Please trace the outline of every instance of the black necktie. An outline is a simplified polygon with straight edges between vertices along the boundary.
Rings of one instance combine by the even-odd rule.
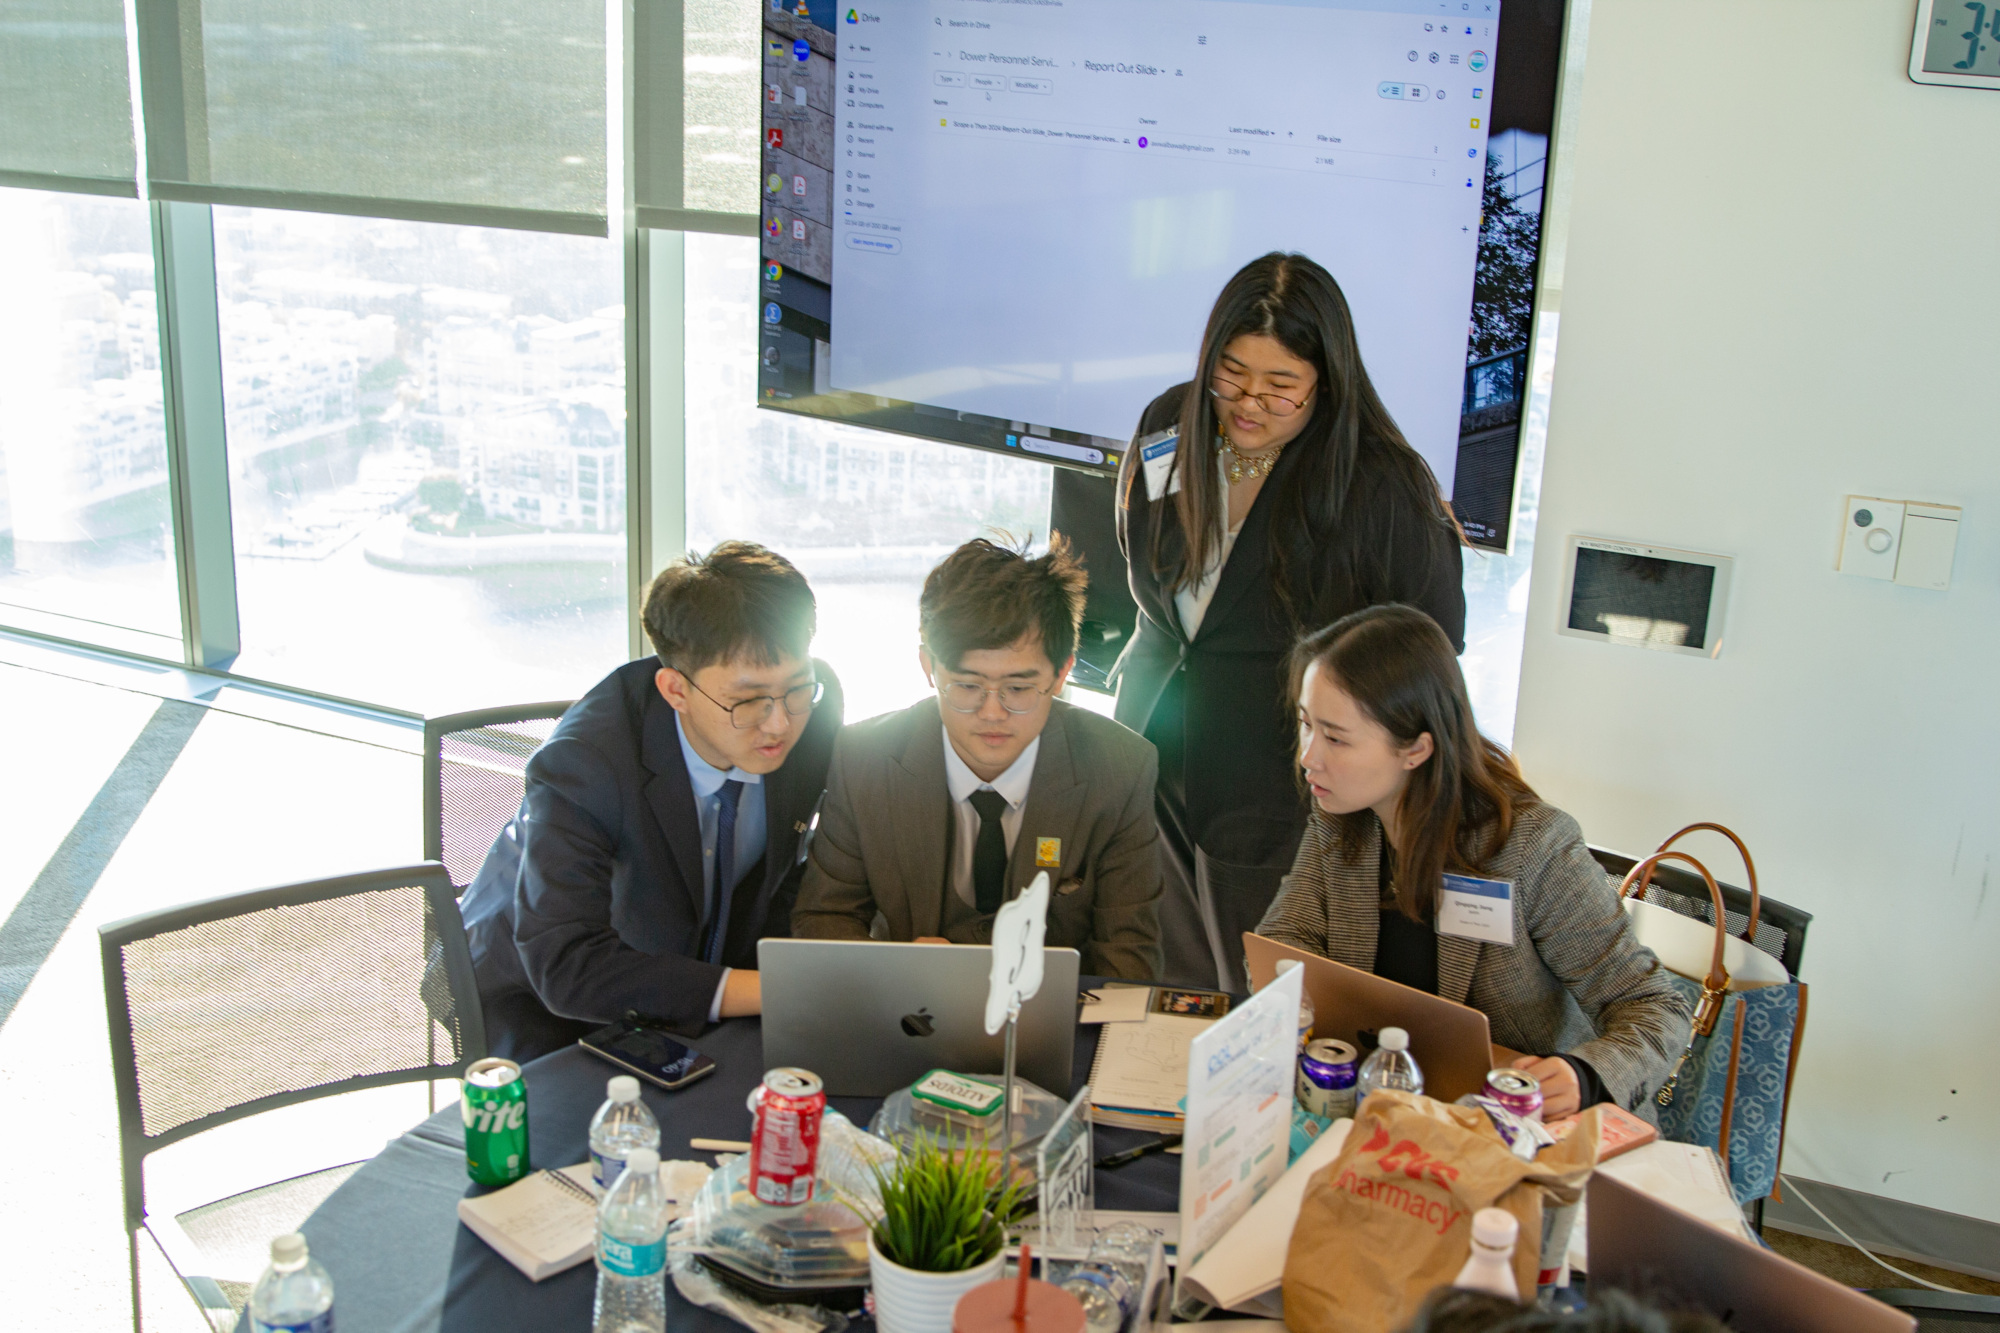
[[[982,820],[973,853],[973,880],[977,910],[983,913],[996,913],[1004,899],[1007,853],[1002,817],[1007,808],[1007,801],[996,790],[985,789],[973,792],[969,799]]]

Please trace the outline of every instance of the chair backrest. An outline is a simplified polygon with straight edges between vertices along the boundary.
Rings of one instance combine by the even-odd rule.
[[[524,793],[526,762],[549,735],[572,703],[563,700],[434,717],[425,721],[424,830],[426,858],[443,864],[460,893],[469,885],[499,833],[517,813]]]
[[[145,1220],[142,1158],[163,1146],[233,1120],[324,1096],[397,1083],[455,1077],[486,1052],[486,1039],[469,950],[451,882],[441,865],[426,864],[232,895],[137,916],[99,928],[129,1230]]]
[[[1764,896],[1760,898],[1758,927],[1750,943],[1778,960],[1793,977],[1798,975],[1811,914]],[[1712,925],[1713,906],[1705,884],[1699,875],[1686,867],[1663,863],[1658,865],[1643,900]],[[1724,900],[1726,931],[1740,937],[1748,921],[1749,897],[1747,890],[1717,880]],[[1613,880],[1620,880],[1640,858],[1594,846],[1588,850]]]

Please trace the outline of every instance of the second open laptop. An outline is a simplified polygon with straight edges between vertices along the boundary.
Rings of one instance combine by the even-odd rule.
[[[960,945],[773,938],[759,941],[764,1066],[799,1066],[820,1075],[829,1095],[881,1097],[911,1084],[933,1069],[996,1075],[1003,1071],[1003,1034],[986,1035],[984,1017],[992,955],[990,948]],[[1023,1007],[1017,1031],[1016,1072],[1062,1099],[1071,1095],[1080,954],[1071,948],[1047,948],[1041,989]]]
[[[1356,1040],[1358,1032],[1374,1033],[1391,1025],[1409,1032],[1411,1052],[1424,1076],[1426,1093],[1444,1102],[1483,1090],[1486,1074],[1508,1053],[1492,1047],[1487,1016],[1480,1011],[1249,932],[1242,936],[1252,989],[1260,989],[1274,978],[1279,960],[1298,959],[1304,967],[1304,990],[1315,1006],[1314,1034],[1354,1043],[1364,1058],[1368,1048]]]

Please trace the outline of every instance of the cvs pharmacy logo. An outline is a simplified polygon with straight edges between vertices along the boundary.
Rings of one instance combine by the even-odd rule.
[[[1399,1171],[1412,1180],[1428,1179],[1445,1188],[1450,1188],[1460,1175],[1458,1169],[1426,1153],[1411,1140],[1401,1140],[1390,1146],[1390,1136],[1385,1127],[1378,1126],[1375,1135],[1359,1150],[1362,1156],[1381,1154],[1376,1165],[1384,1175],[1393,1175]]]
[[[1465,1213],[1454,1206],[1449,1192],[1459,1173],[1457,1169],[1425,1153],[1411,1140],[1393,1142],[1385,1128],[1378,1127],[1375,1135],[1361,1148],[1352,1165],[1333,1182],[1333,1187],[1374,1205],[1413,1217],[1433,1227],[1438,1235],[1444,1235]],[[1399,1174],[1416,1183],[1415,1188],[1356,1172],[1366,1170],[1365,1157],[1377,1156],[1376,1166],[1383,1177],[1393,1177]],[[1443,1198],[1432,1197],[1425,1186],[1445,1190]]]

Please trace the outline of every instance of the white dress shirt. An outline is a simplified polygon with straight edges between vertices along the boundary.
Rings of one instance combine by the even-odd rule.
[[[977,907],[973,875],[974,853],[982,819],[969,798],[978,790],[993,789],[1008,803],[1001,822],[1010,859],[1019,833],[1041,739],[1038,734],[1010,766],[991,782],[982,781],[955,751],[948,730],[943,737],[948,786],[955,822],[950,876],[952,889],[964,903]]]
[[[1227,530],[1210,566],[1195,584],[1181,588],[1175,595],[1175,604],[1185,637],[1190,641],[1197,635],[1241,528],[1241,524]],[[1221,476],[1221,491],[1226,505],[1229,487],[1223,458],[1219,450],[1217,456],[1218,471]]]

